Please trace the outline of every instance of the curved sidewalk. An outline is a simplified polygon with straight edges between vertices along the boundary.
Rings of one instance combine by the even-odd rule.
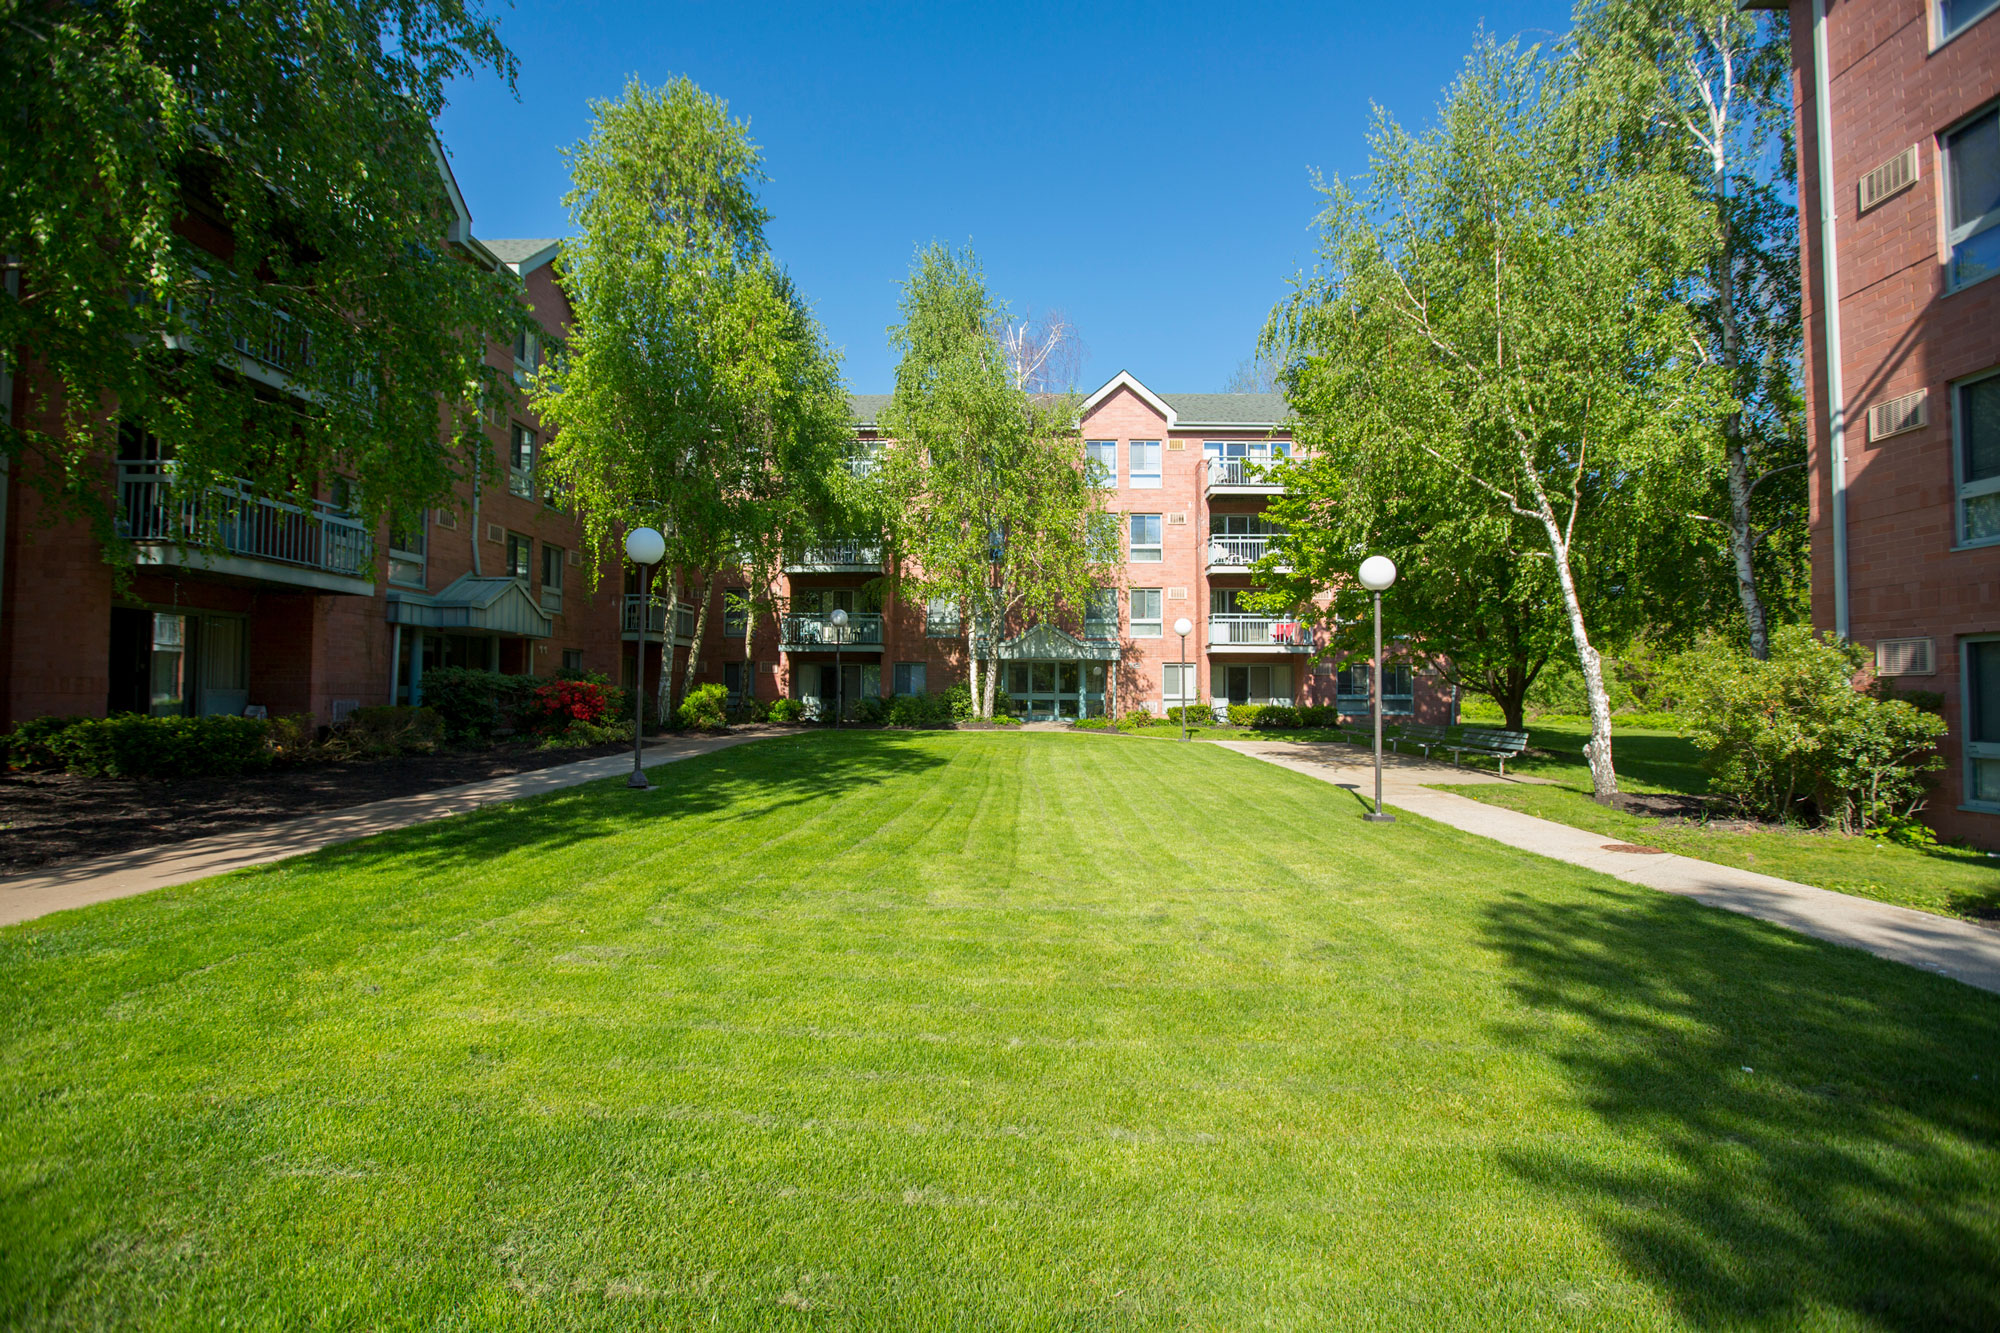
[[[117,853],[0,881],[0,926],[11,925],[62,910],[120,898],[307,853],[334,844],[630,772],[631,756],[623,754],[545,768],[331,811],[164,846]],[[649,742],[643,754],[648,768],[791,732],[758,729],[712,737],[669,737]]]
[[[1502,782],[1493,772],[1421,761],[1409,756],[1384,755],[1384,803],[1505,845],[1599,871],[1626,881],[1754,917],[1827,941],[1856,948],[2000,994],[2000,930],[1671,853],[1623,851],[1605,836],[1434,789],[1424,784]],[[1372,753],[1351,748],[1291,743],[1220,741],[1215,744],[1355,791],[1371,801],[1373,790]]]

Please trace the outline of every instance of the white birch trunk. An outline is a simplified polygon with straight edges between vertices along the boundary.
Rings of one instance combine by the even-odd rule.
[[[697,617],[682,681],[681,700],[685,701],[693,686],[706,627],[707,618],[717,576],[715,570],[709,570],[705,575],[697,608]]]
[[[1584,750],[1591,771],[1594,798],[1606,804],[1618,792],[1613,762],[1610,707],[1599,653],[1591,643],[1572,574],[1569,547],[1562,530],[1544,498],[1541,517],[1549,538],[1573,638],[1587,690],[1592,732]]]

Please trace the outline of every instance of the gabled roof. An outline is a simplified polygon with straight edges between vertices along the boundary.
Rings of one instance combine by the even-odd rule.
[[[1284,423],[1289,414],[1284,395],[1274,393],[1223,393],[1177,394],[1161,395],[1175,410],[1178,426],[1185,428],[1198,426],[1246,428],[1272,428]]]
[[[512,239],[487,240],[485,244],[501,263],[505,264],[517,275],[523,277],[553,260],[562,244],[560,238],[516,238]]]
[[[533,637],[548,637],[552,632],[552,622],[531,596],[526,586],[513,577],[481,577],[467,572],[435,594],[391,589],[386,600],[386,618],[391,623],[442,629],[473,629]]]
[[[1085,399],[1079,413],[1086,416],[1100,404],[1121,388],[1129,390],[1161,415],[1170,429],[1176,424],[1176,412],[1172,406],[1145,386],[1134,376],[1123,370]]]
[[[854,426],[871,427],[877,424],[883,411],[887,408],[893,396],[889,394],[849,394],[850,416]]]

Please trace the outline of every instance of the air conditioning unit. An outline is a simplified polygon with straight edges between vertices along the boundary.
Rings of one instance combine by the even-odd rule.
[[[1927,390],[1919,390],[1872,406],[1868,409],[1868,430],[1871,443],[1888,437],[1921,429],[1927,424]]]
[[[1187,600],[1187,589],[1183,587],[1168,587],[1166,591],[1166,599],[1172,601]]]
[[[489,524],[487,534],[488,540],[495,543],[504,543],[505,537],[504,529],[500,525],[494,524]]]
[[[1169,439],[1166,445],[1167,451],[1183,451],[1186,447],[1186,441],[1177,439]]]
[[[1171,513],[1167,515],[1167,524],[1170,526],[1182,526],[1186,525],[1188,520],[1186,515],[1183,511],[1182,513]]]
[[[1935,673],[1935,659],[1934,640],[1928,637],[1881,640],[1876,643],[1876,674],[1883,677],[1912,675],[1930,675]]]
[[[1917,146],[1911,145],[1886,162],[1863,175],[1858,184],[1859,212],[1865,213],[1914,185],[1919,176],[1919,156]]]

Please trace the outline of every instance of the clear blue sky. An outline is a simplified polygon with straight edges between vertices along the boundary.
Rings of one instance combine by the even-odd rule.
[[[1041,6],[1037,4],[810,6],[523,0],[501,17],[503,35],[520,60],[518,100],[492,77],[460,84],[439,126],[482,237],[566,235],[562,149],[587,134],[591,99],[616,97],[630,74],[655,84],[685,73],[748,121],[766,156],[772,247],[813,301],[857,392],[887,392],[895,364],[884,335],[915,248],[935,238],[975,246],[995,294],[1014,305],[1065,309],[1087,343],[1086,388],[1128,368],[1159,391],[1216,391],[1251,349],[1263,319],[1312,250],[1312,168],[1346,175],[1364,167],[1371,101],[1412,125],[1426,122],[1480,30],[1538,39],[1567,28],[1566,0],[1443,0],[1430,4]]]

